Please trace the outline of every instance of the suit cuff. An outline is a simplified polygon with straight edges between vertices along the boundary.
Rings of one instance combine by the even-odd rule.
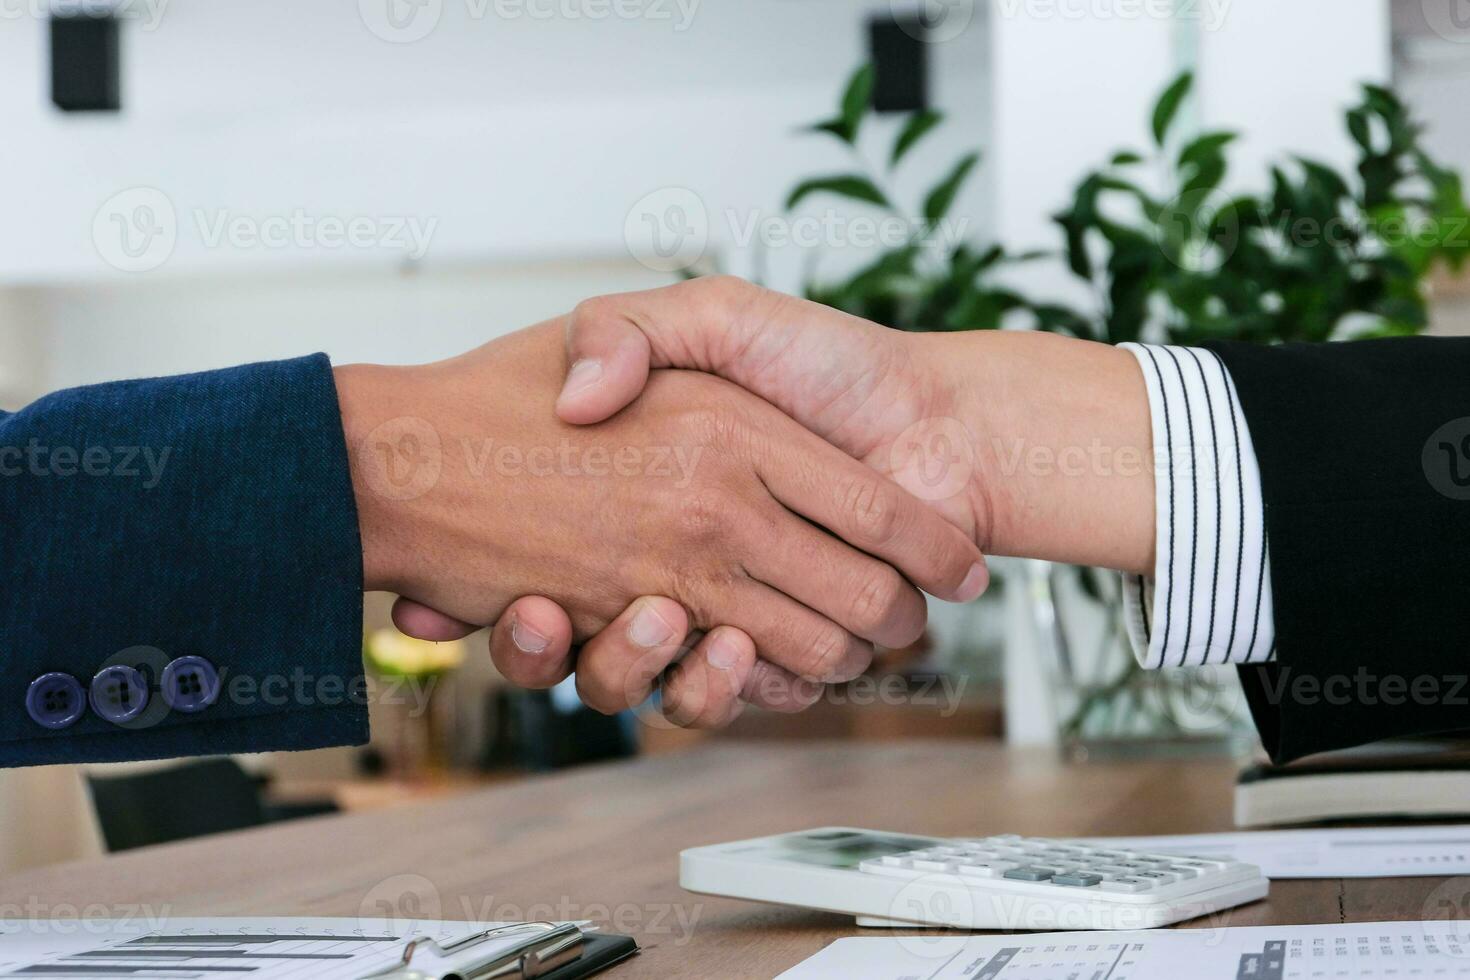
[[[1220,358],[1206,349],[1127,343],[1120,345],[1138,359],[1145,381],[1151,416],[1156,494],[1156,556],[1153,576],[1125,575],[1123,582],[1127,632],[1139,660],[1147,668],[1266,662],[1274,658],[1274,629],[1268,547],[1259,466],[1233,381]]]
[[[361,655],[362,573],[356,509],[333,373],[324,355],[168,378],[119,382],[53,393],[0,422],[0,448],[10,475],[0,477],[0,509],[15,556],[0,564],[0,652],[5,665],[0,731],[0,766],[321,747],[366,740],[368,728]],[[181,665],[194,695],[212,687],[214,698],[187,705],[190,690],[166,682]],[[118,695],[128,686],[100,680],[102,669],[131,671],[134,690]],[[46,693],[46,678],[70,678],[82,695]],[[106,457],[116,465],[94,472],[79,467]],[[217,681],[199,680],[201,661]]]

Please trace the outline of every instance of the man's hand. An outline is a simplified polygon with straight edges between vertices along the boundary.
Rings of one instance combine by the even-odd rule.
[[[653,367],[696,368],[725,378],[771,402],[813,432],[907,488],[968,534],[986,554],[1016,555],[1145,572],[1152,569],[1153,527],[1152,444],[1144,383],[1132,355],[1105,345],[1033,332],[904,333],[725,275],[583,302],[567,321],[570,372],[556,406],[559,417],[582,425],[606,418],[636,399]]]
[[[781,708],[811,698],[791,686],[798,677],[820,682],[850,678],[866,668],[874,642],[897,646],[914,640],[924,627],[924,601],[910,580],[945,598],[971,599],[984,585],[982,557],[972,541],[908,494],[757,399],[716,378],[662,371],[630,409],[598,427],[572,427],[554,418],[553,403],[566,367],[560,321],[501,339],[459,358],[418,368],[347,366],[336,371],[362,526],[365,586],[393,591],[419,602],[397,611],[399,626],[416,635],[452,636],[466,624],[497,623],[491,648],[509,678],[543,686],[566,676],[570,643],[602,631],[579,655],[577,679],[584,702],[606,711],[638,703],[682,651],[689,629],[708,632],[668,677],[666,698],[680,721],[714,725],[730,715],[739,696]]]

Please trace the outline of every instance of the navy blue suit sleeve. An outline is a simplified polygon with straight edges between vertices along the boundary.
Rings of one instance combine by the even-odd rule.
[[[333,375],[325,355],[176,377],[113,383],[57,392],[0,419],[0,665],[0,766],[123,760],[360,744],[368,738],[366,689],[361,660],[362,569],[357,517]],[[51,673],[71,675],[86,691],[104,665],[135,668],[148,687],[147,705],[137,717],[115,724],[91,704],[68,726],[52,730],[36,721],[26,699],[33,679]],[[204,657],[219,676],[217,699],[198,711],[175,710],[161,688],[167,665],[181,657]]]

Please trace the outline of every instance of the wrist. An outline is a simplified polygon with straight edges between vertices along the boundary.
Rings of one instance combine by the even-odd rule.
[[[970,507],[984,516],[989,552],[1106,567],[1147,574],[1152,572],[1155,531],[1152,439],[1147,395],[1141,372],[1130,353],[1107,345],[1049,334],[1015,331],[984,331],[932,335],[931,363],[954,406],[951,413],[971,432],[974,472],[968,492]]]
[[[357,364],[334,368],[352,486],[357,510],[363,561],[364,590],[403,592],[410,575],[406,542],[411,539],[409,501],[427,491],[431,469],[437,471],[437,464],[430,465],[429,449],[437,450],[437,439],[428,423],[399,409],[409,380],[404,375],[409,369]]]

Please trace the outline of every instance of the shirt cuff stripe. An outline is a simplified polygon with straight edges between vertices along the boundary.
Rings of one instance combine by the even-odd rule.
[[[1125,625],[1141,664],[1150,667],[1259,662],[1273,658],[1274,637],[1268,556],[1259,468],[1234,384],[1220,359],[1208,350],[1127,343],[1120,346],[1135,355],[1143,374],[1151,412],[1156,483],[1156,559],[1153,577],[1124,575]]]

